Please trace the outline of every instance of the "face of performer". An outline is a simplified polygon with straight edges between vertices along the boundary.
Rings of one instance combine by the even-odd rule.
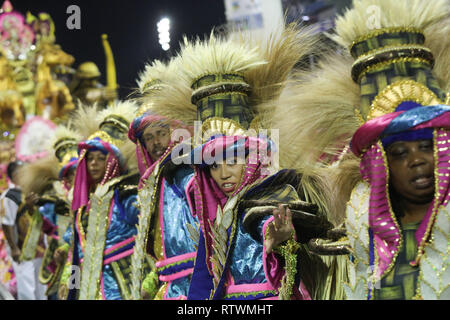
[[[170,130],[168,126],[159,124],[157,125],[149,125],[144,131],[142,136],[143,142],[147,151],[151,157],[154,162],[161,157],[164,153],[168,147],[170,142]]]
[[[219,164],[215,163],[209,167],[210,174],[213,179],[226,196],[230,197],[239,186],[241,181],[242,176],[245,165],[245,163],[240,163],[244,161],[240,161],[238,164],[235,158],[230,161],[227,161]]]
[[[71,186],[72,187],[74,182],[75,174],[75,168],[74,170],[73,168],[69,170],[63,179],[66,184]]]
[[[104,176],[106,171],[106,167],[107,155],[104,154],[100,151],[90,151],[87,155],[86,159],[87,163],[87,168],[88,172],[95,184],[100,183],[102,180]]]
[[[386,151],[390,172],[390,181],[395,190],[406,202],[417,205],[429,203],[433,200],[435,186],[434,173],[434,165],[433,140],[420,140],[411,142],[403,141],[398,141],[389,146]]]

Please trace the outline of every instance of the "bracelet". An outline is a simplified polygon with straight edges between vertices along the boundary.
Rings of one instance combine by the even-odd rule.
[[[295,232],[293,232],[291,238],[285,244],[278,247],[273,250],[282,255],[285,261],[285,274],[281,281],[281,286],[279,290],[279,300],[290,300],[295,280],[295,276],[297,272],[297,256],[296,252],[300,249],[300,244],[294,240],[294,236]]]

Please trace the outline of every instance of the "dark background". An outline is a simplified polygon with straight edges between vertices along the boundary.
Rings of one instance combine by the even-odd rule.
[[[226,22],[223,0],[96,0],[10,0],[15,10],[25,15],[28,10],[35,16],[40,12],[46,12],[50,14],[55,24],[56,43],[60,44],[63,50],[75,57],[74,69],[84,61],[92,61],[96,63],[102,73],[101,83],[105,84],[105,57],[100,35],[105,32],[108,36],[115,60],[120,99],[124,99],[135,89],[138,73],[144,69],[145,63],[155,59],[165,60],[179,49],[179,44],[184,34],[190,37],[209,33],[212,27],[222,25]],[[162,17],[168,17],[171,21],[170,29],[171,47],[170,51],[163,51],[158,41],[158,36],[156,24]],[[81,30],[70,30],[66,27],[66,23],[71,14],[66,13],[69,5],[78,5],[81,10]]]

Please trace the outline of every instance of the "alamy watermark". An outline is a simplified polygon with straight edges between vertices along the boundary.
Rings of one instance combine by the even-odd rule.
[[[367,283],[368,285],[368,289],[371,290],[377,289],[381,289],[381,282],[375,272],[375,267],[374,265],[370,265],[367,269],[367,273],[369,276]]]
[[[66,19],[66,25],[69,30],[75,30],[73,29],[80,30],[81,28],[81,10],[79,6],[75,5],[71,5],[67,7],[66,12],[66,13],[71,15]]]
[[[68,280],[68,283],[67,283],[69,290],[71,289],[75,289],[79,290],[81,286],[81,271],[79,266],[73,265],[71,267],[71,274]]]
[[[381,10],[379,6],[373,5],[371,5],[367,7],[366,12],[368,15],[368,20],[366,21],[366,25],[369,30],[380,29],[381,27]]]

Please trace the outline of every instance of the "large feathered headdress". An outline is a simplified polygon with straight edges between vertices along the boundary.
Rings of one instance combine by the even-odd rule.
[[[336,34],[331,35],[332,39],[342,46],[333,51],[326,51],[318,64],[311,72],[300,74],[292,84],[283,92],[274,112],[272,126],[280,129],[280,164],[284,167],[291,167],[303,172],[316,172],[326,180],[337,179],[338,190],[330,192],[333,197],[338,196],[334,202],[345,204],[353,187],[359,179],[359,159],[349,151],[349,143],[357,129],[368,120],[393,111],[404,101],[415,101],[425,106],[445,102],[449,81],[448,55],[449,49],[448,43],[449,7],[448,1],[442,0],[435,1],[432,5],[424,1],[354,0],[354,7],[336,20]],[[336,221],[343,221],[343,206],[334,213]]]
[[[180,54],[175,59],[180,65],[177,77],[158,94],[153,101],[152,112],[174,119],[183,119],[188,125],[193,125],[195,120],[202,121],[202,133],[209,130],[228,135],[241,134],[250,128],[256,129],[261,127],[261,120],[259,106],[278,95],[285,84],[286,79],[293,67],[306,53],[311,51],[315,39],[311,32],[307,32],[294,25],[290,25],[280,33],[272,35],[268,41],[256,38],[250,34],[239,31],[227,37],[215,35],[213,31],[204,41],[198,38],[192,41],[185,38]]]

